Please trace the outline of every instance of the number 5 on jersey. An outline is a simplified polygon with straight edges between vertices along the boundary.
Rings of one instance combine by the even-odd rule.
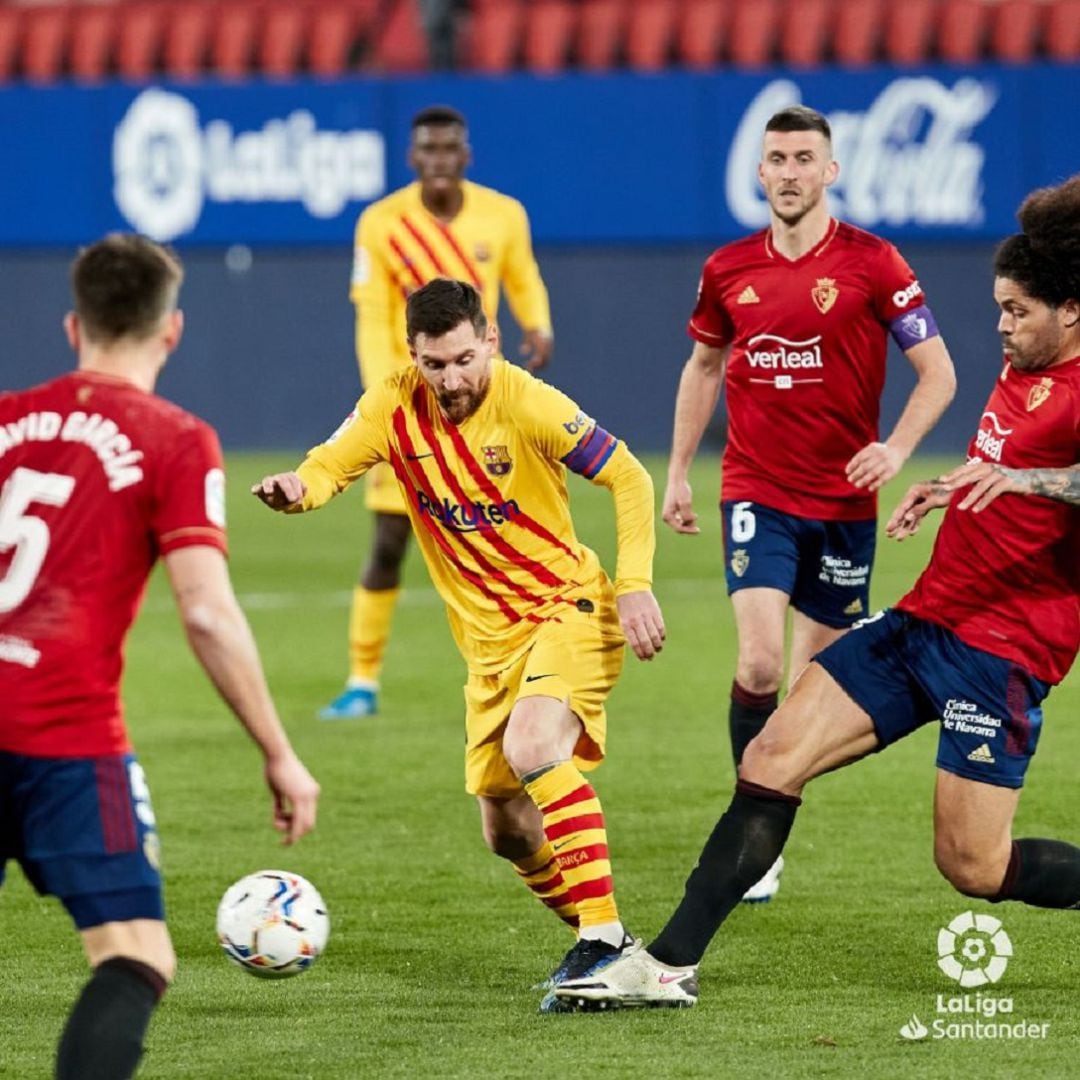
[[[43,519],[25,512],[34,502],[56,507],[63,507],[70,498],[75,485],[74,478],[63,474],[45,473],[21,467],[14,470],[0,493],[0,554],[15,549],[7,573],[0,582],[0,612],[8,612],[19,606],[31,590],[44,562],[51,539],[49,527]]]

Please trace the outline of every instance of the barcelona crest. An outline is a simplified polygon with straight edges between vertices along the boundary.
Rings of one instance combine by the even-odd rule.
[[[731,568],[735,575],[740,578],[744,575],[749,565],[749,555],[745,549],[737,549],[733,551],[730,563]]]
[[[484,446],[482,450],[485,467],[492,476],[502,476],[508,474],[513,464],[505,445],[498,446]]]
[[[1035,410],[1049,398],[1054,381],[1049,377],[1043,377],[1040,382],[1032,387],[1029,392],[1026,408],[1029,412]]]
[[[838,298],[839,292],[834,279],[828,278],[819,278],[811,291],[813,301],[821,314],[826,314],[833,306]]]

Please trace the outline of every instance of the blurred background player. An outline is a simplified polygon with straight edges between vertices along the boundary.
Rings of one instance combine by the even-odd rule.
[[[497,329],[486,319],[479,293],[466,282],[437,279],[409,296],[407,336],[414,365],[368,390],[336,434],[311,452],[297,472],[267,476],[251,490],[272,509],[299,512],[317,509],[379,462],[390,462],[434,584],[447,605],[450,626],[468,668],[466,695],[466,788],[478,797],[485,840],[494,853],[511,861],[529,889],[579,935],[552,979],[557,982],[611,960],[630,944],[616,909],[603,810],[581,770],[595,767],[603,757],[606,734],[605,700],[621,671],[626,643],[645,661],[662,648],[665,625],[651,590],[654,526],[652,480],[627,448],[583,413],[568,397],[497,356]],[[575,537],[565,482],[566,468],[610,489],[615,500],[618,554],[614,587],[594,554]],[[544,1012],[558,1004],[550,994],[541,1006]]]
[[[877,489],[894,476],[952,399],[955,388],[953,365],[913,272],[891,243],[830,217],[825,192],[838,175],[827,119],[813,109],[796,105],[775,114],[767,123],[758,175],[770,207],[770,227],[719,249],[706,261],[689,332],[696,343],[679,382],[663,518],[679,534],[699,533],[687,474],[726,380],[729,428],[721,468],[725,571],[738,637],[738,654],[729,710],[730,738],[736,771],[745,749],[776,707],[785,668],[785,634],[789,606],[792,610],[792,636],[787,668],[791,683],[813,655],[867,613],[876,537]],[[894,429],[884,442],[878,441],[879,401],[885,379],[888,330],[913,366],[918,380]],[[747,901],[767,901],[778,891],[782,859],[746,895]]]
[[[807,782],[888,746],[928,723],[940,721],[934,811],[934,855],[939,871],[961,894],[994,902],[1012,900],[1043,908],[1080,909],[1080,848],[1055,839],[1012,839],[1012,827],[1025,775],[1041,734],[1043,699],[1069,673],[1080,643],[1080,176],[1027,197],[1018,215],[1024,232],[1009,237],[996,253],[994,290],[1005,361],[968,449],[969,461],[943,478],[913,486],[892,515],[885,531],[898,540],[915,533],[928,511],[947,507],[929,564],[906,596],[817,655],[744,756],[736,793],[703,850],[677,909],[653,944],[570,989],[588,1007],[630,1005],[693,1005],[697,996],[696,967],[712,938],[745,890],[776,857],[786,842]]]
[[[123,646],[157,555],[162,557],[190,644],[198,660],[263,754],[275,825],[291,844],[314,826],[319,788],[290,747],[269,694],[253,638],[233,593],[226,564],[225,481],[217,436],[206,423],[152,393],[158,373],[182,336],[183,317],[176,304],[183,271],[174,253],[140,237],[114,234],[80,252],[71,269],[75,308],[64,320],[67,337],[78,358],[78,371],[33,388],[0,396],[0,755],[0,880],[6,859],[16,858],[38,892],[58,896],[78,927],[93,973],[70,1014],[59,1045],[56,1075],[64,1080],[109,1080],[133,1075],[152,1011],[172,978],[176,961],[164,920],[155,820],[144,772],[130,750],[119,697]]]
[[[530,371],[545,366],[553,349],[549,301],[532,249],[528,219],[522,205],[511,197],[463,179],[472,157],[465,118],[454,109],[438,106],[422,110],[413,120],[409,160],[418,180],[368,207],[358,219],[351,296],[356,306],[356,344],[363,386],[368,389],[410,362],[405,335],[405,302],[414,290],[435,277],[466,278],[482,295],[485,313],[492,323],[497,318],[501,285],[523,334],[522,352]],[[389,466],[381,463],[369,472],[365,502],[375,515],[373,546],[354,592],[349,627],[349,675],[345,690],[319,713],[326,720],[372,715],[377,709],[378,682],[400,587],[401,570],[410,530],[406,509]]]

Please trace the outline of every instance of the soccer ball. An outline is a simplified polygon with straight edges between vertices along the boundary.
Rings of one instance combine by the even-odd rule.
[[[229,959],[251,974],[265,978],[281,978],[295,975],[309,968],[325,948],[329,932],[329,919],[323,899],[311,883],[299,875],[279,870],[264,870],[246,876],[228,888],[219,904],[216,921],[218,940]]]

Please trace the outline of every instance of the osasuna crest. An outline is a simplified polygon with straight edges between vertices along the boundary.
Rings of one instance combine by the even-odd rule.
[[[737,549],[733,551],[730,562],[731,568],[735,575],[740,578],[744,575],[749,565],[749,555],[745,549]]]
[[[811,296],[817,308],[822,314],[826,314],[833,306],[838,298],[839,292],[834,279],[828,278],[819,278],[811,291]]]
[[[1029,412],[1035,410],[1049,398],[1054,382],[1052,378],[1048,377],[1043,377],[1040,382],[1032,387],[1029,392],[1026,408]]]
[[[505,445],[497,446],[484,446],[482,450],[486,469],[491,475],[498,476],[506,475],[512,469],[512,461]]]

